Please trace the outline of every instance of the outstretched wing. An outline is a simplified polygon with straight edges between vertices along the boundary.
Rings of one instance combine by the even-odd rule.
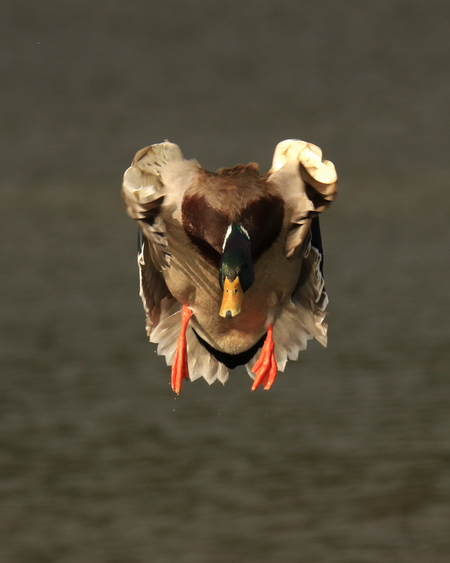
[[[159,324],[161,317],[165,317],[172,309],[175,301],[165,283],[162,271],[170,266],[170,257],[166,235],[166,227],[161,213],[163,204],[166,197],[166,187],[161,179],[161,172],[164,166],[171,162],[184,160],[178,146],[168,142],[164,142],[143,149],[137,153],[130,167],[125,173],[123,183],[122,190],[128,214],[137,221],[141,230],[139,238],[138,251],[138,262],[140,278],[140,292],[147,318],[147,333],[150,338],[153,329]]]
[[[313,218],[326,209],[337,195],[337,175],[333,163],[322,159],[322,152],[320,148],[312,144],[297,140],[285,140],[277,145],[275,151],[269,179],[275,183],[282,194],[287,208],[291,215],[291,221],[285,244],[285,252],[288,257],[297,256],[305,250]]]
[[[285,245],[286,257],[302,257],[302,266],[299,278],[291,297],[293,304],[297,310],[307,334],[316,338],[322,345],[327,346],[327,326],[324,321],[328,297],[325,290],[323,274],[323,254],[319,223],[319,214],[327,208],[337,195],[337,177],[334,165],[329,161],[322,159],[322,151],[316,145],[296,140],[287,140],[277,144],[269,179],[275,183],[283,195],[290,218]]]
[[[139,223],[141,229],[148,241],[148,250],[152,261],[157,270],[161,271],[170,265],[170,255],[167,249],[166,228],[161,214],[162,206],[167,195],[167,189],[161,178],[162,169],[169,163],[183,160],[182,154],[178,146],[172,143],[165,142],[147,147],[139,151],[135,156],[131,166],[125,171],[122,188],[122,193],[124,197],[128,214]]]

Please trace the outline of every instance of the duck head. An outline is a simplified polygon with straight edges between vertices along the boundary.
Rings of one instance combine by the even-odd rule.
[[[251,253],[250,237],[245,228],[237,223],[232,223],[228,228],[224,239],[223,248],[219,271],[219,282],[223,293],[221,306],[219,312],[220,316],[230,319],[236,316],[240,313],[243,294],[249,289],[253,282],[254,278],[254,272]]]

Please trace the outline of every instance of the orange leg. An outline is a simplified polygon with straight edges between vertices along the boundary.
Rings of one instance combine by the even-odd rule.
[[[172,367],[171,374],[171,385],[174,392],[179,396],[182,386],[182,379],[189,379],[189,374],[187,356],[186,336],[186,332],[189,321],[193,314],[193,312],[189,309],[187,305],[183,305],[181,311],[182,321],[180,333],[177,342],[175,357]]]
[[[273,330],[272,325],[269,325],[266,338],[259,357],[252,369],[252,372],[256,375],[251,390],[253,391],[258,388],[259,385],[263,385],[264,390],[269,390],[276,378],[277,372],[278,371],[274,353]]]

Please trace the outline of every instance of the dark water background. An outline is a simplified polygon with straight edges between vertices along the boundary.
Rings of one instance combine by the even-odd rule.
[[[3,0],[0,5],[1,342],[0,407],[0,561],[6,563],[232,563],[236,562],[287,563],[443,563],[450,560],[450,356],[449,344],[450,82],[449,3],[443,0],[317,1],[251,0],[225,1]],[[209,169],[256,160],[267,170],[276,142],[293,136],[317,143],[340,172],[341,195],[323,217],[327,285],[331,300],[328,350],[314,344],[279,377],[272,391],[252,393],[245,369],[236,369],[227,385],[186,382],[178,399],[169,388],[169,371],[146,340],[135,265],[136,228],[124,213],[119,195],[121,176],[138,148],[168,138]]]

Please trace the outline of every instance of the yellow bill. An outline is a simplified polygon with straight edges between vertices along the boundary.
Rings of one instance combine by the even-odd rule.
[[[221,317],[228,318],[232,318],[238,315],[241,310],[241,304],[244,293],[237,275],[234,281],[230,281],[228,277],[226,277],[223,285],[223,295],[222,302],[219,313]]]

